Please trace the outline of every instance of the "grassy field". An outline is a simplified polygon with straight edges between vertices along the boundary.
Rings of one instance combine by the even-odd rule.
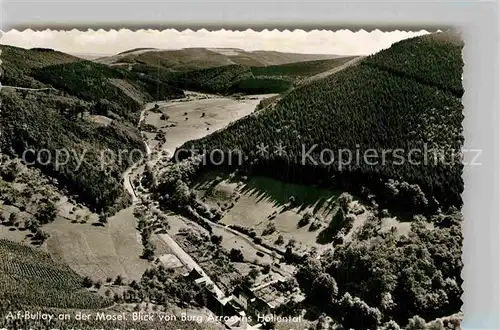
[[[219,172],[206,172],[196,179],[193,187],[197,192],[200,199],[210,206],[220,206],[228,209],[219,223],[226,226],[237,226],[251,230],[267,244],[284,251],[288,243],[294,244],[294,251],[302,253],[315,249],[319,254],[331,248],[331,240],[323,240],[321,234],[328,226],[338,209],[337,199],[341,193],[318,187],[286,183],[270,178],[255,176],[242,183],[237,177],[232,179]],[[272,255],[266,255],[262,258],[256,257],[256,250],[254,245],[224,228],[215,227],[213,233],[223,236],[222,244],[226,249],[237,248],[242,250],[246,260],[251,262],[256,259],[262,262],[269,262]],[[409,232],[410,224],[397,217],[388,217],[382,220],[386,231],[395,227],[400,236]],[[352,239],[352,235],[364,224],[372,212],[363,207],[365,211],[356,216],[351,230],[344,235],[347,241]],[[307,225],[300,222],[308,214],[312,216]],[[295,200],[295,207],[288,207],[291,197]],[[352,205],[361,205],[359,201],[354,201]],[[280,235],[283,241],[278,244]]]
[[[82,276],[88,276],[95,280],[104,280],[108,277],[114,277],[120,275],[129,280],[139,279],[143,272],[148,266],[148,262],[139,258],[143,251],[139,233],[136,229],[136,221],[131,208],[127,208],[110,217],[106,226],[97,226],[90,223],[73,223],[61,217],[44,228],[51,235],[46,243],[46,250],[55,257],[65,261]]]
[[[261,100],[274,95],[257,95],[250,97],[245,97],[240,100],[233,98],[224,98],[206,94],[194,94],[192,101],[186,102],[182,101],[164,102],[159,102],[159,112],[148,111],[146,114],[145,124],[153,126],[158,130],[166,133],[166,142],[160,144],[154,140],[156,133],[146,133],[147,141],[151,149],[158,147],[172,155],[176,148],[181,145],[187,140],[199,138],[223,128],[230,123],[242,117],[252,113],[257,105]]]
[[[99,223],[97,214],[91,212],[88,207],[76,202],[75,197],[70,195],[65,196],[52,181],[43,175],[40,170],[34,167],[28,167],[16,161],[6,161],[0,168],[0,214],[2,221],[0,228],[0,238],[5,238],[13,241],[36,245],[42,243],[41,248],[58,260],[65,262],[82,276],[89,276],[94,280],[120,275],[132,279],[138,279],[147,266],[147,262],[139,258],[142,252],[142,245],[139,234],[136,228],[136,219],[131,208],[124,209],[108,219],[108,223],[104,227]],[[56,210],[54,219],[49,223],[42,224],[41,227],[47,238],[44,243],[33,240],[34,234],[26,226],[39,218],[39,209],[47,200],[52,202]],[[15,170],[16,175],[12,178],[7,176],[10,170]]]

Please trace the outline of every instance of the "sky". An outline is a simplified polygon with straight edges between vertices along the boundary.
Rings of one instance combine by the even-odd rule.
[[[368,55],[389,47],[392,43],[418,35],[426,34],[426,31],[401,31],[383,32],[379,30],[374,30],[370,32],[363,30],[353,32],[349,30],[330,31],[326,30],[316,30],[306,31],[302,30],[284,31],[272,30],[254,31],[249,29],[244,31],[234,31],[226,30],[210,31],[203,29],[195,31],[189,30],[180,31],[173,29],[159,30],[144,30],[132,31],[123,29],[117,30],[58,31],[54,30],[34,31],[29,29],[22,31],[12,30],[1,33],[0,44],[11,45],[26,48],[40,47],[49,48],[72,54],[96,54],[109,55],[136,48],[143,47],[165,49],[176,49],[192,47],[225,48],[237,48],[250,51],[255,50],[271,50],[285,52],[321,54],[352,55]]]

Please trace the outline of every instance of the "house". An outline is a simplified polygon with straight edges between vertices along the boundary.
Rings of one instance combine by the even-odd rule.
[[[275,307],[271,305],[262,298],[257,296],[254,291],[247,287],[242,285],[238,285],[233,293],[234,301],[251,315],[256,316],[260,314],[261,315],[272,313]]]

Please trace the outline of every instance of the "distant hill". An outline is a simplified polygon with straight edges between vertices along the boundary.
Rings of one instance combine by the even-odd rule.
[[[296,84],[304,79],[346,64],[355,57],[340,57],[335,59],[299,62],[262,67],[258,66],[251,67],[235,64],[185,71],[175,71],[165,67],[138,63],[130,66],[130,70],[153,79],[157,79],[166,84],[180,89],[211,93],[216,93],[225,95],[238,93],[251,94],[280,93],[290,90]]]
[[[100,54],[86,53],[72,53],[69,55],[72,55],[76,57],[78,57],[85,60],[93,60],[104,57],[109,56],[109,55]]]
[[[285,53],[274,51],[254,51],[250,52],[243,52],[238,55],[231,56],[231,59],[236,62],[246,65],[243,60],[248,57],[260,63],[260,66],[279,65],[297,62],[311,61],[329,59],[333,59],[341,56],[337,55],[327,54],[313,54],[291,53]],[[256,64],[251,66],[257,66]]]
[[[38,48],[30,50],[12,46],[0,45],[2,62],[2,66],[4,71],[2,77],[2,85],[7,85],[32,88],[39,88],[46,87],[46,85],[32,77],[32,70],[42,68],[46,66],[76,62],[83,59],[71,55],[56,51]]]
[[[235,122],[226,129],[215,133],[203,139],[189,142],[181,148],[188,151],[192,147],[203,149],[241,150],[254,161],[247,165],[248,172],[263,174],[288,181],[326,185],[339,184],[363,194],[368,197],[373,193],[379,203],[417,212],[426,212],[441,207],[462,206],[461,194],[463,187],[461,176],[462,165],[455,158],[449,166],[440,163],[433,165],[412,165],[407,161],[397,166],[394,158],[389,158],[381,165],[370,165],[363,162],[351,162],[338,156],[338,150],[350,150],[352,156],[370,149],[376,150],[379,157],[385,149],[403,148],[407,153],[414,148],[442,148],[448,153],[460,150],[463,141],[462,132],[461,76],[463,63],[461,55],[462,41],[437,34],[405,40],[395,44],[390,48],[360,61],[358,65],[346,69],[329,77],[312,82],[285,95],[276,105],[272,111],[263,111]],[[335,158],[327,157],[325,163],[330,165],[316,165],[311,162],[303,163],[301,145],[307,150],[316,145],[311,154],[314,160],[319,160],[321,150],[333,150]],[[271,154],[265,156],[257,154],[254,146],[263,143],[273,146],[282,142],[287,152],[286,158]],[[339,170],[340,161],[347,163]]]
[[[95,62],[111,65],[114,65],[123,63],[134,64],[136,63],[162,67],[177,71],[184,71],[236,64],[224,55],[201,48],[188,48],[190,49],[170,50],[164,50],[152,51],[144,50],[127,52],[108,58],[99,59]]]
[[[132,64],[136,63],[150,65],[160,66],[178,71],[183,71],[235,64],[247,66],[259,66],[278,65],[299,62],[337,58],[337,55],[288,53],[284,53],[273,51],[246,51],[234,48],[188,48],[177,50],[153,50],[147,49],[135,49],[112,56],[95,60],[99,63],[111,65],[118,65],[124,63],[128,63]]]
[[[118,53],[118,55],[130,54],[131,53],[136,53],[140,51],[157,50],[156,48],[136,48],[129,50]]]

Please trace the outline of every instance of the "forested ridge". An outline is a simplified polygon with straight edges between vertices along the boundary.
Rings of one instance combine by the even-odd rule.
[[[421,83],[432,85],[440,89],[451,93],[458,97],[462,97],[463,91],[461,76],[463,66],[462,53],[463,42],[454,35],[447,33],[437,33],[434,34],[422,36],[417,39],[408,39],[395,43],[391,48],[389,52],[369,56],[364,62],[365,65],[370,65],[389,72],[393,74],[412,78]]]
[[[461,123],[463,119],[461,99],[453,92],[461,84],[462,66],[461,52],[462,42],[451,42],[439,35],[414,38],[400,42],[409,50],[405,59],[398,43],[355,66],[297,89],[285,95],[271,111],[264,111],[236,122],[225,129],[200,140],[187,142],[181,149],[188,150],[192,147],[208,150],[216,149],[241,151],[251,159],[245,163],[250,172],[268,175],[289,181],[326,185],[339,184],[366,195],[377,195],[377,202],[421,212],[433,212],[440,207],[461,206],[461,193],[464,187],[461,176],[462,164],[453,152],[459,152],[463,142]],[[374,165],[363,162],[350,162],[347,155],[337,155],[337,151],[344,149],[351,150],[351,155],[362,154],[367,150],[375,150],[379,156],[386,150],[400,149],[404,150],[403,155],[407,156],[410,150],[417,149],[422,152],[412,154],[412,160],[421,164],[414,165],[407,161],[399,165],[389,153],[385,162]],[[320,159],[322,149],[329,149],[335,151],[331,165],[309,163],[303,164],[304,151],[316,146],[310,154],[314,160]],[[429,155],[426,165],[423,152],[427,149],[438,149],[446,155],[450,165],[437,161]],[[400,65],[398,74],[377,67],[372,64],[382,62],[387,66],[404,61],[405,65]],[[261,143],[271,145],[271,152],[265,156],[257,153],[256,146]],[[281,142],[285,146],[286,156],[275,155],[273,148]],[[424,83],[420,77],[427,77],[426,72],[432,72],[435,76]],[[448,88],[441,88],[441,82],[447,82]],[[341,160],[345,164],[338,170]],[[444,49],[447,55],[441,58]]]
[[[235,64],[187,71],[174,71],[161,67],[141,64],[137,64],[132,67],[132,71],[137,72],[151,79],[157,79],[162,82],[180,89],[209,93],[227,95],[239,93],[250,94],[278,93],[286,91],[292,87],[293,83],[292,79],[286,77],[276,76],[254,76],[250,67]]]
[[[22,157],[25,152],[31,149],[38,151],[45,149],[51,152],[50,157],[34,162],[34,166],[40,167],[45,173],[57,179],[59,184],[72,194],[77,194],[82,201],[97,211],[113,212],[127,203],[128,195],[123,191],[121,174],[134,160],[127,157],[120,163],[112,164],[103,169],[100,162],[102,150],[107,150],[116,154],[121,150],[144,149],[143,144],[136,128],[141,108],[145,102],[152,101],[157,97],[166,98],[183,97],[182,91],[158,81],[121,69],[116,69],[81,59],[49,49],[34,49],[30,50],[9,46],[1,46],[4,72],[1,84],[15,87],[40,88],[51,87],[55,90],[38,91],[2,89],[2,98],[0,124],[0,151],[15,157]],[[55,152],[64,150],[74,153],[66,166],[56,166]],[[110,122],[109,126],[96,123],[90,119],[95,115],[106,116]],[[84,157],[81,166],[77,169],[78,157]],[[24,155],[33,156],[31,151]]]
[[[140,110],[144,102],[151,101],[158,99],[177,98],[185,96],[182,91],[166,84],[154,77],[141,76],[134,72],[130,72],[121,68],[115,68],[85,60],[63,53],[49,49],[33,49],[29,50],[11,46],[1,45],[3,66],[2,84],[9,86],[36,88],[52,87],[66,94],[77,97],[82,100],[94,103],[105,100],[110,111],[118,115],[123,119],[133,123],[137,123]],[[121,80],[131,85],[136,97],[132,96],[114,84],[112,80]]]
[[[45,66],[82,61],[79,58],[63,53],[49,49],[35,49],[29,50],[12,46],[0,45],[3,73],[1,77],[2,81],[2,85],[23,87],[30,88],[41,88],[46,86],[32,77],[32,70],[44,67]]]
[[[131,122],[137,123],[139,117],[139,113],[143,105],[118,87],[111,83],[110,79],[120,79],[128,82],[145,101],[152,101],[156,99],[165,99],[178,98],[184,95],[182,91],[164,83],[164,82],[146,77],[142,77],[134,73],[126,70],[108,67],[108,66],[87,61],[82,61],[73,63],[48,66],[37,70],[33,73],[35,78],[58,89],[66,92],[83,100],[94,102],[104,99],[112,104],[114,112]]]
[[[110,211],[117,202],[122,206],[127,203],[128,195],[123,191],[121,174],[134,160],[124,156],[122,162],[116,162],[104,167],[101,162],[103,149],[117,154],[122,150],[143,150],[144,147],[138,132],[133,126],[115,121],[106,127],[80,117],[84,112],[93,110],[91,105],[73,97],[62,97],[33,92],[20,92],[4,90],[2,94],[0,125],[2,133],[0,137],[0,150],[13,156],[20,157],[42,169],[45,173],[57,179],[60,184],[72,194],[76,194],[93,209],[106,211]],[[70,152],[69,163],[57,166],[57,152]],[[79,159],[83,159],[82,165],[78,167]],[[66,158],[61,156],[60,162],[64,162]],[[40,150],[49,150],[50,154],[45,153]]]

